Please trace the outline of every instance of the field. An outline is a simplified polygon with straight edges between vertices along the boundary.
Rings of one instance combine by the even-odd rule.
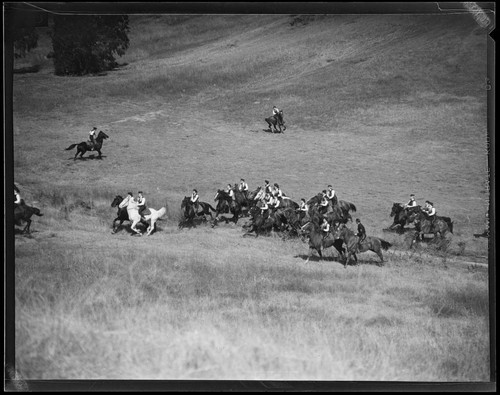
[[[100,76],[57,77],[46,54],[51,51],[47,30],[40,29],[39,47],[15,67],[41,65],[37,73],[14,74],[14,176],[26,202],[41,209],[45,216],[34,219],[31,236],[15,235],[15,339],[17,375],[26,379],[170,379],[485,382],[490,381],[490,275],[488,269],[488,239],[472,236],[483,232],[489,204],[486,77],[487,36],[470,15],[223,15],[179,17],[131,15],[131,44],[118,69]],[[333,251],[306,264],[308,243],[278,236],[243,238],[242,222],[178,230],[181,200],[197,187],[201,200],[212,204],[215,191],[244,177],[252,190],[268,179],[295,200],[312,197],[331,183],[341,199],[353,202],[368,234],[393,242],[382,267],[373,252],[359,254],[360,265],[344,268]],[[393,202],[406,202],[410,193],[415,193],[419,204],[431,199],[440,214],[454,219],[454,233],[446,250],[425,244],[408,249],[403,236],[382,231],[393,222],[389,215]],[[152,236],[131,237],[127,226],[114,235],[110,229],[117,210],[109,206],[115,196],[143,190],[151,208],[167,207],[167,215]],[[86,140],[92,125],[108,134],[101,161],[91,153],[83,160],[72,160],[76,151],[64,151],[71,144]],[[265,121],[274,104],[283,109],[288,130],[283,134],[267,133]]]

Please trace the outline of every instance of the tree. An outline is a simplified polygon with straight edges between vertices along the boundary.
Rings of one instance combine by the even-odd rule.
[[[38,35],[33,25],[28,27],[20,27],[14,30],[14,58],[24,58],[28,52],[37,47],[38,41]]]
[[[129,45],[129,40],[127,35],[129,31],[128,16],[124,15],[55,15],[53,29],[51,33],[54,57],[55,75],[82,75],[96,73],[113,69],[118,65],[114,56],[123,56]]]

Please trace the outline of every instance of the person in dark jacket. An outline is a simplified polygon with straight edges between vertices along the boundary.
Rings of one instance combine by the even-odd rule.
[[[357,231],[358,229],[356,236],[358,236],[358,246],[361,247],[362,242],[365,240],[366,236],[366,231],[364,226],[361,222],[359,218],[356,219],[357,227]]]

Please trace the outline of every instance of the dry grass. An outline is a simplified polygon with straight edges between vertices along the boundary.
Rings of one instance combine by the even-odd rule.
[[[200,16],[186,20],[146,17],[132,19],[131,46],[120,69],[101,77],[63,78],[53,76],[45,63],[39,73],[14,76],[14,175],[27,201],[41,208],[45,215],[34,220],[32,238],[16,237],[16,366],[24,377],[36,379],[85,378],[347,380],[430,381],[487,381],[489,377],[488,275],[483,268],[456,264],[457,257],[485,262],[487,240],[472,237],[484,229],[484,214],[488,206],[486,139],[486,102],[483,90],[486,53],[485,35],[477,34],[473,21],[461,17],[329,16],[291,25],[292,17]],[[202,200],[212,203],[215,190],[245,177],[252,189],[267,179],[278,183],[296,200],[311,197],[331,182],[343,200],[354,202],[369,234],[385,238],[396,246],[386,254],[388,265],[379,269],[374,253],[360,254],[361,266],[344,269],[329,251],[330,260],[304,264],[308,246],[298,240],[283,241],[278,237],[242,238],[241,224],[178,231],[179,201],[197,187]],[[426,245],[407,252],[403,237],[381,231],[390,224],[391,203],[404,200],[413,191],[420,201],[432,199],[441,214],[454,218],[456,231],[446,252]],[[113,236],[109,230],[116,211],[109,206],[115,195],[143,189],[152,208],[168,207],[167,219],[159,223],[159,232],[148,238],[134,238],[125,229]],[[93,125],[112,136],[103,146],[104,158],[75,161],[66,146],[84,140]],[[274,103],[283,108],[288,127],[285,135],[263,133],[264,121]]]

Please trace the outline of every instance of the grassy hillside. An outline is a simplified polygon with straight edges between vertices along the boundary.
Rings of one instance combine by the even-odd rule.
[[[14,176],[27,202],[41,208],[45,215],[34,220],[32,238],[16,236],[16,367],[27,378],[184,378],[346,380],[486,381],[489,377],[488,272],[476,263],[487,263],[488,240],[472,236],[482,232],[489,201],[486,146],[486,35],[469,16],[370,16],[202,15],[189,17],[131,16],[130,48],[118,69],[101,76],[56,77],[46,56],[51,45],[44,31],[38,49],[15,67],[40,64],[40,72],[14,75]],[[178,231],[180,200],[197,187],[202,200],[212,203],[215,191],[243,177],[253,190],[266,179],[277,183],[295,200],[312,197],[331,183],[341,199],[355,203],[369,235],[380,236],[394,244],[383,267],[377,267],[375,254],[360,254],[361,265],[344,269],[329,251],[329,260],[305,265],[307,243],[275,237],[243,239],[240,224]],[[407,201],[409,193],[416,193],[418,203],[433,200],[439,213],[456,221],[448,251],[422,246],[408,252],[402,236],[382,232],[392,221],[389,215],[393,202]],[[168,207],[167,218],[152,237],[132,238],[125,229],[113,236],[109,229],[117,211],[109,206],[115,195],[143,189],[152,208]],[[92,125],[112,136],[103,143],[103,159],[72,160],[75,152],[63,150],[71,144],[86,140]],[[288,129],[284,135],[264,133],[273,104],[283,108]]]

